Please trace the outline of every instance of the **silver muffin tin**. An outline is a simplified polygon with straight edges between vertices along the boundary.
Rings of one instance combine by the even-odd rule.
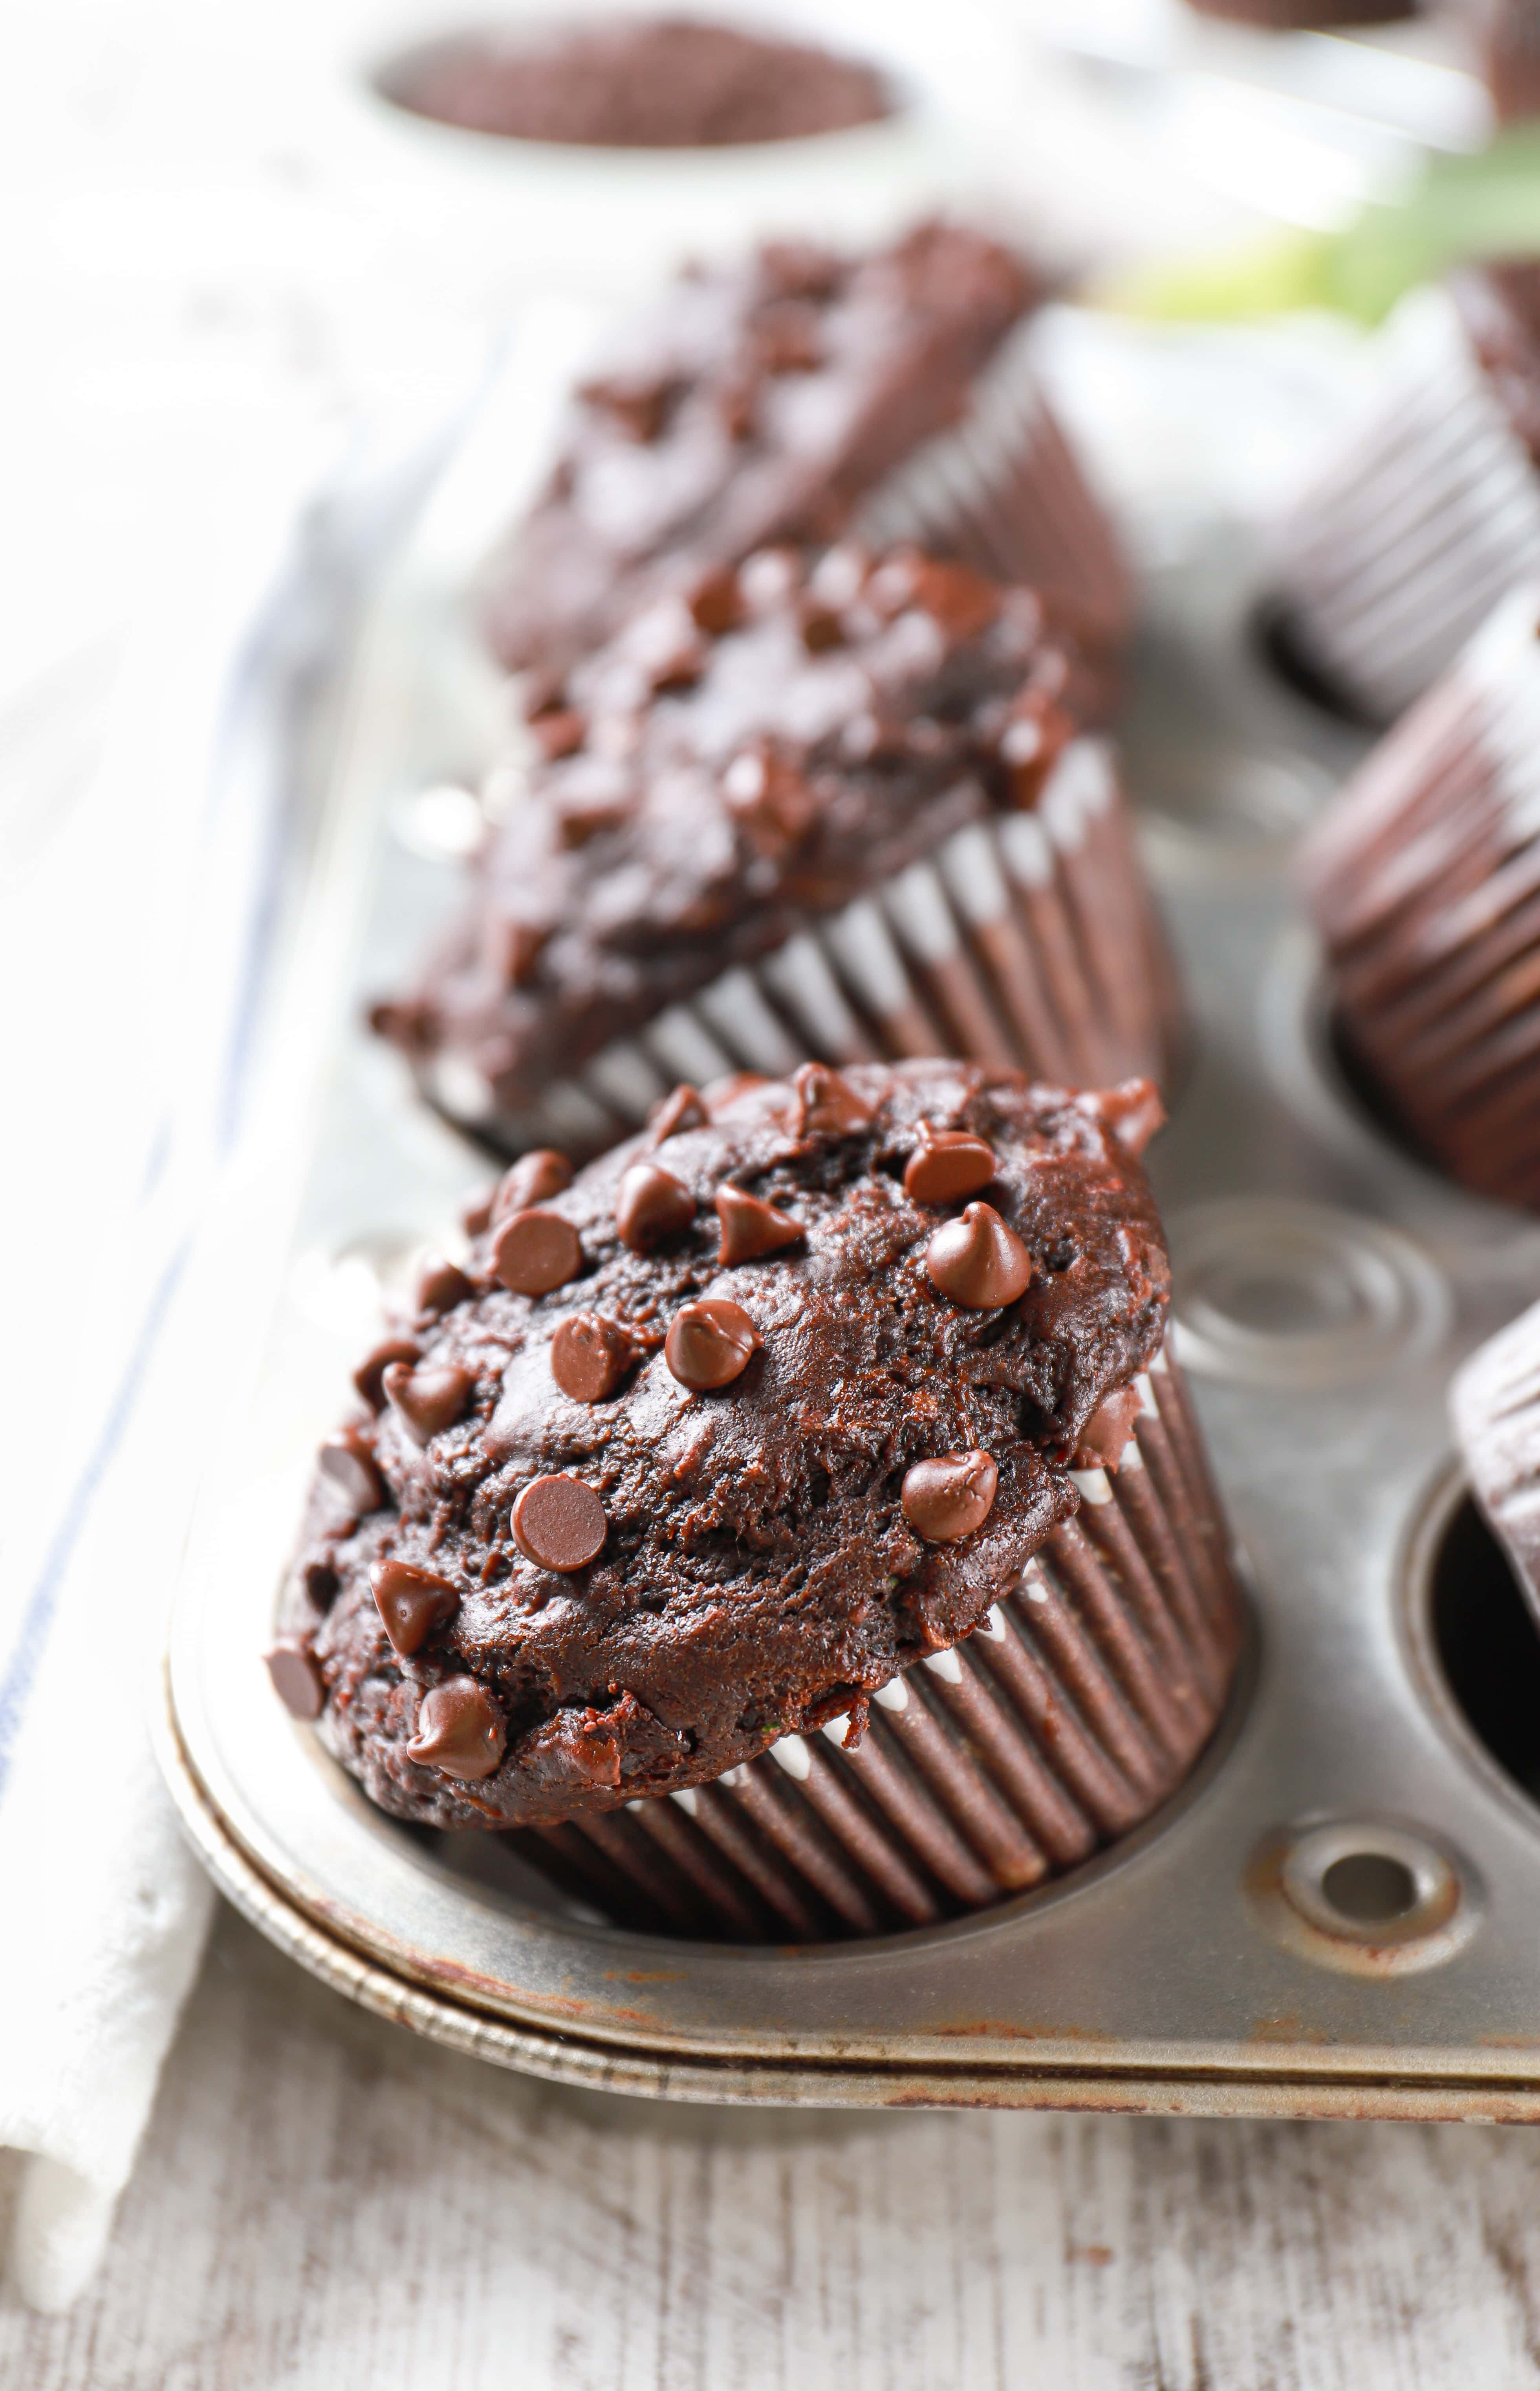
[[[627,1934],[567,1907],[495,1838],[412,1830],[380,1815],[274,1699],[260,1661],[315,1442],[348,1399],[347,1371],[369,1338],[380,1290],[490,1171],[412,1098],[394,1062],[359,1029],[361,999],[390,985],[454,888],[453,849],[476,823],[464,794],[503,704],[450,600],[408,555],[379,589],[345,677],[322,693],[298,749],[304,883],[267,1023],[276,1100],[266,1134],[223,1208],[207,1284],[241,1292],[253,1361],[248,1388],[226,1345],[227,1433],[202,1498],[171,1630],[159,1749],[188,1832],[225,1892],[276,1942],[349,1996],[440,2041],[543,2075],[669,2097],[764,2102],[1103,2107],[1204,2113],[1540,2119],[1540,1812],[1478,1741],[1445,1681],[1431,1618],[1435,1564],[1463,1493],[1448,1444],[1444,1391],[1459,1357],[1540,1293],[1540,1224],[1460,1195],[1402,1152],[1356,1102],[1333,1058],[1328,995],[1289,878],[1289,845],[1365,745],[1272,673],[1252,640],[1251,564],[1222,529],[1154,577],[1127,749],[1157,881],[1187,974],[1196,1038],[1188,1079],[1151,1160],[1174,1252],[1178,1334],[1248,1568],[1252,1641],[1226,1721],[1191,1781],[1150,1824],[1066,1880],[956,1924],[858,1944],[764,1951]]]

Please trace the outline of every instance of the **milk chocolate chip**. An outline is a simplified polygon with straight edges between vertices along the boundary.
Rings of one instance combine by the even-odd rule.
[[[320,1715],[325,1700],[325,1684],[312,1655],[297,1638],[280,1637],[264,1658],[273,1686],[287,1709],[297,1718],[311,1722]]]
[[[640,1162],[632,1166],[621,1179],[615,1208],[616,1227],[622,1243],[633,1252],[642,1253],[689,1224],[697,1210],[694,1197],[677,1179],[656,1162]]]
[[[412,1339],[391,1337],[376,1346],[353,1372],[353,1383],[360,1396],[376,1414],[383,1410],[386,1400],[382,1383],[384,1373],[393,1363],[412,1364],[420,1358],[420,1349]]]
[[[822,1065],[811,1063],[801,1066],[792,1077],[797,1095],[797,1118],[800,1134],[818,1132],[837,1136],[854,1135],[871,1125],[872,1109],[838,1073]]]
[[[725,1183],[715,1191],[714,1203],[721,1225],[721,1243],[717,1260],[722,1267],[731,1266],[777,1251],[800,1240],[804,1234],[803,1224],[766,1202]]]
[[[411,1658],[421,1648],[433,1627],[455,1613],[461,1599],[456,1587],[444,1579],[394,1557],[374,1565],[368,1582],[393,1651],[401,1658]]]
[[[468,1299],[474,1292],[472,1282],[457,1263],[441,1255],[430,1255],[419,1272],[415,1293],[415,1304],[417,1311],[443,1314]]]
[[[583,1254],[577,1230],[563,1215],[535,1206],[516,1211],[494,1232],[491,1265],[496,1277],[509,1291],[535,1298],[570,1282],[583,1268]]]
[[[686,1304],[674,1316],[665,1342],[665,1363],[676,1381],[695,1391],[715,1390],[730,1384],[741,1375],[762,1340],[744,1309],[728,1299],[706,1299]]]
[[[404,1361],[391,1364],[382,1374],[383,1391],[419,1446],[461,1417],[475,1382],[471,1372],[456,1364],[413,1368]]]
[[[1075,1468],[1116,1468],[1133,1435],[1135,1423],[1143,1406],[1137,1388],[1127,1386],[1105,1397],[1084,1426],[1072,1464]]]
[[[997,1165],[993,1148],[982,1138],[969,1131],[936,1130],[923,1118],[918,1124],[919,1144],[905,1167],[904,1187],[914,1201],[929,1206],[940,1206],[979,1193],[994,1177]]]
[[[903,1483],[901,1500],[905,1519],[918,1536],[929,1542],[953,1542],[968,1536],[982,1525],[994,1504],[998,1480],[996,1465],[986,1452],[971,1450],[921,1461],[909,1467]]]
[[[318,1465],[354,1512],[362,1516],[375,1510],[384,1500],[384,1487],[370,1444],[357,1426],[349,1426],[326,1438],[319,1451]]]
[[[489,1223],[495,1226],[517,1212],[542,1204],[571,1184],[572,1167],[567,1156],[555,1149],[534,1149],[521,1157],[504,1175],[493,1193]]]
[[[506,1747],[507,1732],[504,1718],[492,1698],[474,1677],[463,1675],[447,1680],[425,1695],[418,1710],[417,1737],[405,1746],[406,1756],[459,1780],[474,1782],[489,1777],[500,1764]]]
[[[938,1291],[968,1309],[994,1309],[1014,1302],[1030,1286],[1034,1270],[1027,1247],[990,1204],[976,1202],[969,1205],[960,1219],[946,1222],[930,1237],[926,1255],[926,1270]]]
[[[609,1526],[600,1498],[584,1481],[569,1475],[541,1476],[525,1487],[512,1508],[511,1524],[515,1540],[524,1556],[537,1566],[561,1574],[582,1570],[603,1549]]]
[[[705,1127],[708,1118],[699,1092],[687,1083],[681,1083],[661,1101],[648,1117],[648,1125],[653,1144],[660,1144],[669,1138],[688,1130]]]
[[[559,1326],[550,1347],[550,1367],[558,1387],[573,1400],[590,1403],[603,1401],[615,1392],[634,1359],[635,1349],[630,1337],[620,1325],[597,1313],[583,1312],[569,1316]]]

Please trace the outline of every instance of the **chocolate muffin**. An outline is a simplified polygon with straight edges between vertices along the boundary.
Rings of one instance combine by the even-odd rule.
[[[620,332],[569,410],[548,486],[490,565],[486,618],[492,646],[509,669],[561,673],[658,594],[694,586],[769,544],[856,535],[886,543],[903,538],[1038,588],[1102,668],[1101,703],[1109,705],[1131,614],[1131,583],[1115,541],[1037,387],[1020,336],[1046,288],[1014,252],[961,225],[930,222],[878,253],[851,257],[803,245],[768,244],[745,263],[693,270]]]
[[[1285,636],[1314,677],[1366,719],[1386,724],[1431,686],[1508,589],[1540,572],[1540,265],[1517,259],[1463,270],[1442,290],[1419,291],[1402,304],[1387,330],[1390,395],[1375,401],[1295,509],[1279,542],[1275,581]]]
[[[1540,6],[1535,0],[1483,0],[1479,13],[1482,59],[1497,119],[1503,123],[1540,115]]]
[[[1532,1307],[1479,1349],[1458,1371],[1450,1389],[1449,1414],[1457,1447],[1464,1463],[1477,1505],[1508,1557],[1535,1616],[1540,1619],[1540,1307]]]
[[[1412,1138],[1440,1168],[1474,1191],[1528,1208],[1540,1208],[1540,590],[1530,587],[1508,600],[1443,681],[1387,736],[1303,845],[1301,864],[1306,893],[1332,967],[1340,1020],[1351,1047]]]
[[[1074,653],[1050,635],[1037,596],[906,549],[877,557],[841,547],[813,560],[796,549],[768,550],[648,606],[607,646],[551,686],[532,729],[544,753],[497,802],[506,818],[479,862],[471,893],[411,989],[375,1007],[374,1026],[399,1046],[440,1110],[507,1151],[547,1144],[597,1152],[639,1123],[675,1078],[951,1052],[1087,1086],[1169,1073],[1177,1033],[1174,981],[1105,746],[1077,735],[1082,677]]]
[[[1177,1381],[1162,1357],[1169,1265],[1137,1151],[1160,1116],[1149,1083],[1081,1096],[946,1061],[675,1091],[652,1129],[573,1178],[558,1156],[525,1157],[488,1199],[465,1265],[430,1265],[410,1315],[359,1367],[363,1407],[325,1447],[271,1664],[278,1691],[384,1809],[424,1825],[529,1829],[541,1863],[617,1916],[714,1933],[827,1935],[945,1915],[1041,1880],[1144,1817],[1193,1764],[1225,1700],[1239,1613],[1226,1535]]]
[[[874,123],[893,112],[894,97],[875,68],[805,45],[764,40],[738,27],[699,19],[659,17],[602,19],[577,26],[490,27],[441,39],[412,52],[379,80],[385,96],[413,112],[473,131],[522,140],[622,148],[687,149],[803,138]]]

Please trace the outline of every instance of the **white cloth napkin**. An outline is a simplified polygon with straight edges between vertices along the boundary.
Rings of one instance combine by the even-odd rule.
[[[147,1740],[147,1699],[207,1433],[220,1413],[219,1325],[195,1294],[198,1228],[234,1159],[261,1076],[260,1000],[283,906],[294,743],[307,687],[348,634],[364,575],[419,491],[443,433],[425,442],[419,406],[369,446],[293,423],[198,487],[196,472],[146,584],[94,780],[37,872],[18,875],[0,899],[0,1017],[6,1021],[7,1118],[17,1132],[6,1244],[19,1312],[9,1350],[26,1362],[0,1609],[0,1900],[7,1962],[0,1971],[0,2144],[27,2153],[13,2233],[12,2275],[24,2298],[45,2309],[68,2304],[97,2263],[148,2112],[161,2061],[199,1957],[212,1896],[180,1835]]]

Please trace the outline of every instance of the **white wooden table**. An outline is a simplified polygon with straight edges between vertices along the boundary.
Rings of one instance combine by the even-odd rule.
[[[67,2317],[45,2320],[0,2304],[0,2384],[30,2391],[1382,2391],[1501,2390],[1540,2383],[1540,2138],[1524,2129],[1224,2123],[1007,2114],[815,2114],[673,2108],[549,2087],[437,2051],[314,1984],[226,1912],[167,2071],[146,2151],[100,2282]]]

